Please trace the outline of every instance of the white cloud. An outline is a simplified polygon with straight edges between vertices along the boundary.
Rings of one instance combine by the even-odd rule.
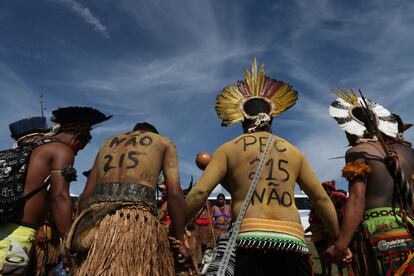
[[[87,23],[92,26],[94,30],[102,34],[105,38],[109,38],[110,36],[109,34],[106,26],[102,24],[100,19],[93,14],[92,13],[89,8],[86,7],[74,0],[57,0],[66,4],[74,11]]]

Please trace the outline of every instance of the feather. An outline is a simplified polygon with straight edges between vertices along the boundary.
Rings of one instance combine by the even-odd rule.
[[[294,105],[298,98],[297,92],[288,84],[277,80],[271,79],[265,75],[265,69],[263,63],[258,70],[256,59],[254,57],[252,64],[251,71],[244,69],[245,79],[237,81],[236,83],[223,89],[216,99],[216,111],[218,115],[222,120],[222,125],[227,126],[234,123],[240,122],[244,120],[242,105],[251,98],[262,98],[271,104],[271,111],[269,115],[275,116],[285,111]]]
[[[361,138],[364,136],[366,129],[365,125],[353,116],[351,116],[352,110],[356,107],[360,107],[364,104],[362,99],[358,97],[353,89],[349,89],[349,93],[339,87],[337,90],[334,90],[335,94],[339,97],[330,105],[329,112],[332,117],[337,121],[340,127],[350,134],[356,135]],[[373,100],[367,99],[367,103],[370,109],[374,114],[378,124],[378,129],[383,133],[391,137],[397,137],[398,133],[398,122],[395,116],[394,116],[384,107]]]
[[[69,124],[76,123],[88,125],[95,125],[103,122],[110,119],[113,116],[107,116],[98,110],[90,107],[84,107],[72,106],[70,107],[59,108],[51,112],[53,116],[52,115],[51,121],[55,123],[64,124]]]

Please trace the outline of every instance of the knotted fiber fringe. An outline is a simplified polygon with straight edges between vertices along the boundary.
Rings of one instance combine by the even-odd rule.
[[[36,261],[36,266],[35,275],[38,276],[44,275],[46,271],[46,266],[50,265],[50,266],[54,267],[58,262],[58,260],[60,252],[60,245],[59,241],[49,241],[46,243],[38,244],[37,243],[35,247]]]
[[[75,271],[75,275],[126,275],[149,276],[174,276],[173,258],[170,250],[165,227],[148,211],[138,207],[124,207],[111,214],[106,215],[101,222],[96,234],[90,250],[86,259]]]

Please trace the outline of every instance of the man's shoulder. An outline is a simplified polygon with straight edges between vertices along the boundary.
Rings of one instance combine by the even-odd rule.
[[[282,137],[279,136],[274,134],[274,142],[276,150],[282,153],[285,152],[287,152],[292,155],[303,159],[304,155],[300,149],[290,142]]]
[[[346,154],[359,153],[363,152],[372,151],[376,149],[375,146],[376,142],[363,142],[349,148],[346,152]]]
[[[39,142],[39,145],[35,147],[32,154],[34,155],[39,154],[46,154],[52,156],[70,155],[74,155],[72,148],[66,144],[57,140],[51,140],[49,141],[43,141]]]

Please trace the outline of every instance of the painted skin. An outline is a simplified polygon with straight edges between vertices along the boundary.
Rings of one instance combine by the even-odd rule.
[[[90,174],[85,188],[80,198],[80,210],[84,209],[91,196],[95,186],[104,183],[114,182],[123,183],[135,183],[148,186],[156,190],[158,176],[163,169],[168,193],[168,211],[173,225],[171,234],[177,239],[183,242],[184,234],[184,220],[182,214],[184,211],[184,199],[182,190],[180,184],[177,155],[175,145],[167,138],[157,134],[149,132],[137,131],[133,131],[116,135],[108,139],[101,148],[97,156],[93,167]]]
[[[246,214],[245,218],[259,218],[277,220],[283,220],[300,224],[300,218],[298,210],[294,202],[294,187],[296,182],[300,185],[301,189],[307,194],[314,204],[332,239],[336,238],[339,232],[336,213],[333,205],[303,154],[295,147],[282,138],[275,136],[275,140],[267,158],[264,168],[251,203]],[[186,218],[187,222],[196,213],[219,182],[230,192],[232,199],[232,212],[234,221],[237,217],[269,136],[268,132],[261,131],[250,134],[243,134],[219,147],[213,156],[202,176],[186,198],[187,208]]]

